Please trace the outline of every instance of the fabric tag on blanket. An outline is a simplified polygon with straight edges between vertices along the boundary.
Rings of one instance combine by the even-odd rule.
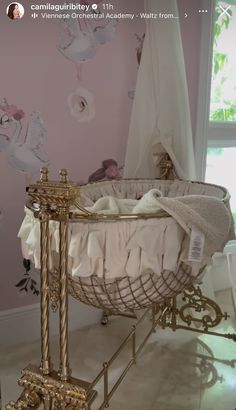
[[[188,256],[188,260],[194,262],[201,262],[202,260],[204,247],[205,241],[205,237],[203,233],[196,228],[194,226],[192,229],[190,240],[189,252]]]

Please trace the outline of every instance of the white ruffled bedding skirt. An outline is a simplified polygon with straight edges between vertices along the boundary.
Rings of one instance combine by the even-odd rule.
[[[68,262],[69,284],[70,293],[75,297],[88,304],[115,312],[139,309],[149,305],[154,302],[160,302],[167,297],[171,297],[180,292],[194,281],[204,266],[199,263],[191,263],[187,260],[189,241],[186,233],[172,217],[154,218],[148,219],[142,219],[94,222],[73,221],[69,222],[68,249]],[[209,195],[220,197],[224,197],[224,191],[217,187],[201,184],[179,181],[162,181],[158,180],[130,181],[105,181],[80,187],[80,196],[77,200],[85,207],[90,207],[101,197],[107,195],[119,198],[139,199],[145,193],[154,188],[159,189],[164,196],[176,196],[192,194]],[[30,209],[26,208],[26,214],[18,235],[21,238],[23,257],[34,262],[36,268],[40,269],[40,224],[38,219],[34,218],[33,213]],[[50,235],[50,246],[51,254],[49,267],[53,277],[58,266],[59,240],[59,223],[51,220],[49,225]]]

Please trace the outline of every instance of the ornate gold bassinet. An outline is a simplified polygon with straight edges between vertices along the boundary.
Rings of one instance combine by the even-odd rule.
[[[28,365],[23,371],[19,383],[24,389],[18,401],[12,401],[6,406],[6,410],[38,409],[43,402],[44,410],[61,409],[71,409],[89,410],[96,401],[96,393],[94,389],[102,379],[104,384],[102,404],[98,404],[100,410],[108,407],[112,396],[130,368],[134,365],[148,338],[158,325],[163,328],[170,327],[174,330],[182,329],[222,336],[236,340],[236,335],[212,332],[211,328],[217,326],[226,316],[215,302],[203,296],[199,287],[188,287],[200,279],[205,266],[217,248],[221,248],[230,237],[231,214],[229,210],[229,195],[224,188],[208,184],[193,182],[158,180],[133,180],[105,181],[78,187],[67,181],[67,173],[62,169],[60,182],[48,181],[48,169],[42,169],[40,181],[29,186],[28,193],[31,199],[26,208],[26,216],[19,233],[21,239],[24,257],[31,259],[40,270],[41,278],[40,308],[41,314],[41,359],[40,366]],[[111,358],[103,364],[102,369],[92,382],[82,381],[71,376],[69,357],[68,330],[68,293],[81,301],[112,313],[128,315],[136,310],[150,306],[152,311],[151,327],[141,344],[137,344],[136,331],[151,309],[146,309]],[[176,196],[180,203],[192,198],[193,213],[185,206],[186,215],[182,213],[182,219],[187,221],[186,227],[162,206],[154,212],[119,214],[100,212],[95,213],[88,209],[100,198],[106,196],[123,200],[144,198],[144,194],[155,188],[159,189],[164,197],[158,201],[176,202]],[[188,225],[194,221],[197,200],[200,210],[202,197],[207,201],[200,211],[203,217],[206,240],[202,257],[196,261],[189,252],[190,233]],[[58,307],[59,321],[59,371],[54,371],[50,357],[50,304],[53,309]],[[109,385],[109,371],[114,362],[131,341],[131,358],[122,373],[113,385]],[[212,245],[208,231],[208,221],[215,212],[217,218],[216,228],[211,225],[213,236],[218,234],[219,241]],[[176,296],[184,289],[185,304],[178,309]],[[201,319],[190,314],[190,310],[202,315]],[[208,306],[213,314],[209,315]],[[220,236],[224,230],[226,235]]]
[[[199,280],[199,275],[204,269],[205,263],[195,263],[188,262],[186,252],[189,245],[189,238],[175,220],[161,209],[154,214],[149,213],[122,215],[90,213],[85,209],[86,205],[96,202],[100,197],[109,196],[120,198],[138,199],[151,189],[156,188],[162,192],[163,196],[172,198],[190,195],[197,195],[214,197],[220,199],[229,207],[229,196],[224,188],[210,184],[194,182],[161,180],[147,180],[121,180],[103,181],[78,187],[77,197],[73,205],[78,205],[69,213],[68,262],[69,271],[68,280],[69,293],[75,298],[87,304],[115,313],[134,311],[163,301],[176,295],[193,283]],[[29,237],[38,222],[34,217],[38,215],[32,203],[28,206],[34,213],[28,212],[25,223],[28,227],[20,233],[23,243],[24,256],[37,262],[37,246],[39,239],[36,234],[35,243],[30,245]],[[51,265],[51,288],[56,290],[58,286],[59,223],[55,222],[50,227],[50,244],[53,255]],[[32,188],[29,194],[42,205],[42,198],[37,197]],[[57,206],[55,198],[49,198],[47,193],[47,197],[51,203],[51,211]],[[93,243],[93,254],[91,255],[91,243]],[[53,218],[57,220],[57,210]],[[66,182],[70,189],[70,184]]]

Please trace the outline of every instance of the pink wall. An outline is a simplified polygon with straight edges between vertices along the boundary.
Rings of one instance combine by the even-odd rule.
[[[90,173],[100,166],[102,159],[113,157],[122,165],[124,160],[126,141],[132,102],[128,97],[128,91],[135,87],[138,64],[136,58],[137,40],[134,33],[142,35],[145,25],[136,20],[131,25],[129,21],[119,21],[116,38],[110,43],[99,47],[95,59],[85,64],[83,70],[83,86],[94,93],[96,108],[96,117],[89,123],[79,123],[71,116],[67,103],[67,96],[78,88],[75,66],[58,52],[57,48],[61,35],[62,28],[59,23],[51,20],[45,21],[35,21],[26,16],[21,21],[13,22],[2,13],[9,1],[4,1],[1,5],[0,21],[1,61],[0,98],[6,97],[9,103],[14,104],[23,109],[27,116],[34,110],[40,111],[48,132],[47,150],[51,163],[51,174],[54,178],[60,168],[68,168],[71,179],[86,181]],[[3,153],[0,153],[0,183],[1,189],[0,208],[4,215],[0,228],[1,242],[1,286],[0,309],[7,309],[34,302],[37,298],[20,292],[13,286],[20,280],[23,271],[20,243],[16,236],[23,217],[23,208],[26,196],[25,191],[26,179],[25,175],[13,169],[9,166]],[[126,12],[130,10],[142,10],[143,0],[134,0],[130,2],[129,7],[125,6]],[[126,0],[117,0],[120,10],[126,4]],[[23,120],[24,127],[27,122]]]
[[[0,98],[6,97],[9,103],[15,104],[26,112],[27,117],[32,110],[40,110],[48,131],[47,150],[51,163],[51,174],[54,178],[59,168],[67,168],[72,180],[87,180],[88,175],[98,167],[103,159],[112,157],[123,165],[132,102],[127,96],[128,91],[134,88],[137,71],[136,50],[137,43],[135,33],[143,34],[144,22],[120,21],[115,38],[113,42],[100,47],[94,60],[86,63],[83,70],[83,85],[94,93],[96,106],[96,117],[90,122],[82,124],[77,122],[70,114],[67,104],[67,96],[78,87],[75,66],[58,52],[56,46],[59,42],[61,31],[60,24],[54,21],[35,21],[26,15],[21,21],[12,22],[2,13],[9,1],[1,1],[0,24],[1,61]],[[0,208],[4,215],[0,229],[0,258],[1,262],[0,281],[0,310],[8,309],[33,303],[38,301],[37,297],[18,292],[14,285],[18,282],[23,273],[20,243],[16,236],[23,217],[23,207],[26,199],[25,188],[27,180],[25,175],[11,168],[8,164],[4,155],[0,151]],[[198,19],[193,17],[189,20],[182,19],[182,31],[193,123],[195,127],[195,115],[197,100],[197,90],[200,28]],[[128,12],[141,11],[143,6],[143,0],[114,0],[113,3]],[[189,0],[179,0],[181,14],[190,2]],[[28,1],[22,2],[27,7]],[[27,121],[23,120],[25,127]]]

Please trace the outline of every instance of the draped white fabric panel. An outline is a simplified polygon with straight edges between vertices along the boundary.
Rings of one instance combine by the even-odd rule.
[[[195,168],[192,137],[189,103],[180,27],[178,18],[174,19],[146,19],[146,34],[141,62],[138,74],[135,96],[131,118],[125,163],[124,176],[139,178],[160,176],[158,165],[162,151],[168,152],[175,166],[176,171],[179,177],[185,179],[195,179]],[[178,13],[176,0],[145,0],[145,12],[150,13],[171,13],[177,17]]]

